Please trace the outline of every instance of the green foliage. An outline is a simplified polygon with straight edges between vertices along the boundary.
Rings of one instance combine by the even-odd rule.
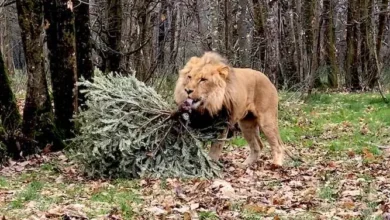
[[[92,83],[82,79],[79,84],[85,86],[85,91],[88,101],[86,102],[88,109],[80,113],[76,120],[80,130],[78,136],[72,140],[71,151],[89,176],[111,178],[166,177],[174,176],[187,177],[211,177],[217,175],[220,167],[211,160],[202,148],[204,143],[215,138],[222,128],[222,120],[213,124],[205,130],[194,130],[187,126],[184,115],[177,117],[172,117],[173,107],[167,102],[152,88],[139,81],[133,76],[114,76],[110,74],[104,77],[100,72],[96,72]]]

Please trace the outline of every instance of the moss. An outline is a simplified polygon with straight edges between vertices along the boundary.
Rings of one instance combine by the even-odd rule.
[[[15,98],[10,86],[10,83],[2,57],[2,54],[0,50],[0,92],[1,90],[0,97],[0,118],[2,126],[8,131],[14,130],[18,128],[19,128],[21,121],[21,117],[18,110],[16,103]]]

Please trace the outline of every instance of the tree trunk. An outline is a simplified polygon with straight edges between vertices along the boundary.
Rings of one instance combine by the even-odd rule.
[[[258,60],[259,64],[257,65],[259,69],[264,70],[265,66],[266,46],[267,48],[266,41],[265,28],[267,12],[266,11],[262,1],[260,0],[254,0],[253,2],[254,10],[253,8],[254,16],[254,27],[255,31],[254,36],[255,42],[257,42],[258,51],[255,54],[256,61]],[[255,52],[257,48],[253,48],[253,52]]]
[[[302,13],[302,4],[301,0],[296,0],[296,5],[298,17],[299,18],[297,24],[297,34],[299,53],[298,51],[299,67],[299,78],[300,78],[299,82],[304,82],[305,80],[305,62],[304,64],[305,58],[305,54],[303,34],[302,20],[303,18],[304,17],[300,16]]]
[[[93,74],[92,52],[92,48],[91,33],[89,23],[90,19],[89,14],[89,0],[85,0],[81,1],[77,0],[73,0],[73,4],[78,6],[74,8],[75,20],[75,34],[76,48],[77,68],[77,72],[78,78],[82,77],[87,80],[92,80]],[[78,105],[83,109],[85,109],[85,105],[86,98],[84,94],[80,92],[85,88],[81,86],[78,89]]]
[[[321,27],[323,22],[323,18],[319,15],[321,14],[320,9],[316,10],[319,5],[319,4],[314,3],[314,9],[315,13],[313,17],[312,25],[312,29],[313,39],[311,52],[310,63],[310,72],[308,92],[309,96],[311,93],[313,88],[321,86],[321,83],[318,71],[320,60],[321,39],[321,35],[320,28]]]
[[[312,61],[311,56],[312,58],[313,41],[314,37],[313,28],[313,24],[315,17],[314,18],[316,1],[314,0],[304,0],[302,5],[303,9],[303,22],[302,20],[304,31],[304,35],[305,51],[307,55],[308,60]],[[310,63],[307,64],[310,65]],[[310,67],[307,68],[310,69]]]
[[[363,83],[369,85],[370,79],[375,70],[374,66],[375,61],[371,53],[372,49],[369,48],[373,45],[372,34],[371,22],[372,22],[371,16],[372,8],[372,0],[360,0],[360,7],[362,19],[360,23],[360,30],[361,42],[360,46],[361,62],[362,75]]]
[[[382,44],[382,41],[386,24],[387,22],[387,12],[386,11],[388,7],[389,0],[382,0],[382,2],[379,8],[380,8],[381,14],[380,12],[379,17],[378,32],[376,44],[376,50],[379,58],[379,56]]]
[[[28,78],[27,87],[27,91],[23,116],[22,130],[27,139],[32,140],[22,146],[23,154],[28,154],[36,152],[36,147],[45,147],[47,143],[50,143],[57,147],[63,147],[62,143],[58,138],[55,132],[55,128],[52,123],[53,122],[53,118],[50,99],[48,92],[47,83],[44,70],[44,64],[43,43],[41,38],[43,31],[42,25],[43,17],[43,0],[17,0],[18,22],[21,29],[22,42],[27,66],[27,74]]]
[[[77,80],[76,65],[76,56],[74,23],[74,16],[70,7],[68,7],[68,0],[44,0],[45,18],[50,25],[46,31],[47,37],[47,44],[49,51],[48,55],[50,64],[50,68],[55,112],[55,124],[60,133],[63,138],[69,138],[73,137],[74,124],[71,120],[77,108],[77,90],[75,84]]]
[[[231,29],[230,25],[231,19],[231,4],[229,0],[224,0],[224,47],[225,55],[229,60],[231,57],[231,36],[230,38]]]
[[[108,5],[107,6],[108,28],[107,32],[108,34],[108,45],[109,49],[106,60],[107,72],[120,72],[121,51],[121,43],[120,45],[121,40],[122,14],[122,4],[121,0],[110,0],[112,1],[107,1]]]
[[[1,49],[0,52],[0,92],[1,90],[0,97],[0,144],[3,142],[7,143],[6,146],[8,154],[15,158],[18,156],[20,149],[17,148],[14,137],[20,129],[21,125],[21,117],[18,110],[15,99],[14,95],[11,89],[10,84],[7,73],[2,56]],[[3,141],[2,135],[6,135],[7,135]],[[2,160],[1,156],[4,156],[0,154],[0,160]]]
[[[333,20],[333,5],[332,0],[324,0],[323,3],[323,20],[325,28],[324,29],[325,56],[325,64],[328,68],[328,82],[330,87],[333,88],[337,88],[338,86],[338,80],[339,70],[337,64],[335,38],[335,28]]]
[[[168,22],[167,15],[167,0],[162,0],[161,2],[160,15],[160,19],[158,23],[158,28],[159,26],[158,33],[158,40],[157,57],[157,61],[159,66],[162,67],[163,63],[164,65],[165,53],[166,31]]]
[[[211,41],[207,42],[211,45],[209,45],[209,49],[213,51],[220,51],[220,42],[219,23],[219,0],[211,0],[210,3],[210,21],[211,19],[210,28],[211,35],[210,37]]]
[[[358,42],[358,33],[357,22],[359,18],[358,13],[358,7],[357,0],[349,0],[348,3],[347,26],[347,40],[346,63],[345,68],[346,76],[346,85],[348,89],[349,87],[352,91],[361,90],[358,70],[358,56],[357,52]]]
[[[14,95],[11,89],[10,84],[7,73],[4,63],[3,56],[0,49],[0,92],[1,90],[0,97],[0,119],[1,125],[7,132],[17,130],[20,126],[21,122],[21,118],[17,107]]]
[[[280,63],[279,54],[279,35],[278,2],[273,0],[268,7],[267,20],[266,24],[267,30],[267,52],[266,73],[270,79],[273,84],[277,87],[278,78],[279,72],[279,61]]]
[[[246,12],[248,3],[247,1],[249,0],[239,0],[239,4],[238,5],[239,9],[238,22],[238,44],[239,48],[238,55],[238,63],[237,65],[244,68],[245,67],[250,67],[249,59],[248,42],[247,36],[248,34],[248,30],[246,20]]]
[[[377,36],[375,48],[376,48],[376,56],[379,63],[381,62],[380,53],[382,44],[383,34],[384,36],[385,27],[387,23],[387,12],[386,11],[388,7],[389,0],[382,0],[380,7],[379,7],[381,12],[379,15],[378,33]],[[374,87],[380,76],[381,69],[380,68],[375,71],[372,71],[372,75],[370,77],[369,84],[368,84],[370,88],[374,88]]]
[[[295,33],[293,19],[293,2],[289,0],[288,4],[281,4],[281,11],[282,21],[286,22],[280,22],[281,31],[280,32],[280,39],[284,39],[280,42],[281,48],[280,56],[283,64],[284,75],[283,73],[283,81],[279,80],[282,84],[283,82],[285,86],[291,87],[295,85],[299,82],[298,67],[298,60],[297,53],[298,49],[295,37]]]

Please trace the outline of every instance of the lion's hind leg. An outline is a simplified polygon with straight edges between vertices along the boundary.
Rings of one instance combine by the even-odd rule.
[[[248,166],[257,161],[258,158],[260,153],[260,147],[262,147],[261,141],[259,137],[259,130],[257,122],[254,120],[245,120],[240,121],[239,124],[243,135],[246,140],[247,141],[250,148],[250,153],[242,165],[244,166]]]
[[[273,164],[280,166],[282,166],[284,158],[284,152],[280,136],[278,127],[277,116],[276,116],[272,114],[264,114],[258,118],[261,130],[263,132],[267,139],[271,147],[272,151],[273,160]]]

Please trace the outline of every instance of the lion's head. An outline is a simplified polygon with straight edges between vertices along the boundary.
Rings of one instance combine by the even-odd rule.
[[[201,112],[207,110],[212,115],[217,114],[222,108],[224,103],[228,77],[231,69],[226,60],[218,54],[214,52],[207,52],[201,57],[192,57],[187,63],[182,70],[179,71],[179,77],[176,83],[175,94],[175,100],[178,105],[182,104],[185,100],[191,100],[191,108]]]

